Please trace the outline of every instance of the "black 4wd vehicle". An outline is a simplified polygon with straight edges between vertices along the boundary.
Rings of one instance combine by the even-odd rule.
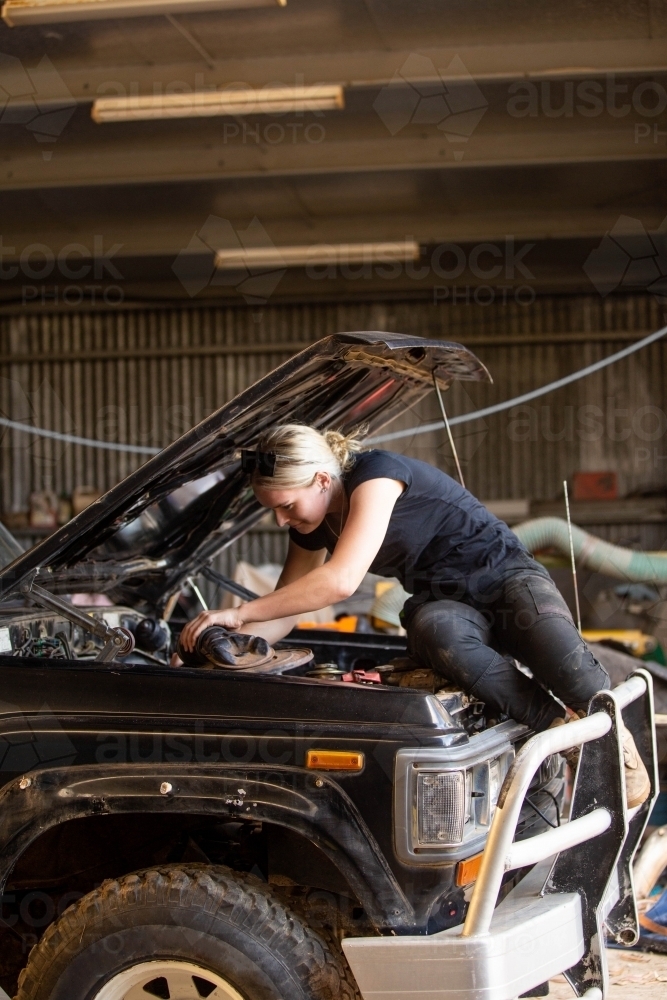
[[[330,337],[303,351],[194,428],[37,547],[18,557],[0,572],[0,871],[4,907],[0,935],[0,982],[21,1000],[330,1000],[364,995],[365,1000],[508,998],[536,991],[552,974],[566,969],[577,992],[601,997],[605,981],[603,928],[626,944],[637,933],[629,866],[651,802],[627,816],[616,727],[622,710],[650,767],[653,751],[650,678],[640,672],[615,692],[598,695],[587,719],[535,737],[512,720],[492,719],[460,691],[425,687],[406,662],[404,641],[397,637],[301,631],[273,648],[195,667],[169,667],[178,629],[164,622],[186,580],[200,572],[229,587],[210,567],[211,558],[262,517],[237,456],[268,426],[287,420],[349,430],[364,423],[374,432],[431,390],[434,380],[489,379],[484,366],[463,346],[391,334],[355,333]],[[585,743],[570,821],[561,825],[561,750],[574,741]],[[114,606],[74,608],[66,594],[106,593]],[[346,683],[339,678],[343,669],[362,681],[374,673],[381,683]]]

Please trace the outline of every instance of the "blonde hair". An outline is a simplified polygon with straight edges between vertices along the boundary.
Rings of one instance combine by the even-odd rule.
[[[274,476],[263,476],[256,470],[252,477],[252,485],[268,490],[298,488],[310,486],[318,472],[325,471],[338,480],[352,466],[355,454],[361,450],[361,442],[355,434],[347,436],[335,430],[328,430],[322,433],[309,426],[297,424],[284,424],[259,437],[257,451],[272,453],[276,455]]]

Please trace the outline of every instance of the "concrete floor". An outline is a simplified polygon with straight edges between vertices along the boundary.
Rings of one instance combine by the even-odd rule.
[[[631,951],[623,952],[611,949],[608,954],[610,977],[610,988],[607,1000],[664,1000],[667,995],[667,955],[660,955]],[[550,997],[554,1000],[572,1000],[574,995],[570,987],[561,975],[550,981]]]

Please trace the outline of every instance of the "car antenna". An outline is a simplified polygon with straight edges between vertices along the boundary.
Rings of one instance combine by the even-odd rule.
[[[448,436],[448,438],[455,462],[460,483],[465,489],[465,483],[458,455],[446,412],[440,388],[438,384],[436,375],[434,370],[433,375],[433,382],[441,411],[444,425]]]
[[[569,538],[571,565],[573,579],[577,620],[577,627],[580,634],[582,630],[577,574],[574,550],[572,528],[567,479],[563,483],[564,488],[565,504]]]

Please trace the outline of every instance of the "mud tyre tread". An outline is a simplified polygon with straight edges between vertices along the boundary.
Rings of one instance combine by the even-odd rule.
[[[178,930],[185,940],[205,934],[208,941],[225,943],[254,971],[248,982],[238,981],[238,964],[232,977],[226,967],[207,967],[228,979],[247,1000],[272,1000],[284,994],[286,1000],[355,1000],[356,990],[342,954],[333,952],[325,940],[272,894],[260,880],[216,865],[165,865],[110,880],[68,908],[59,920],[50,925],[39,943],[31,951],[27,965],[20,974],[16,1000],[92,1000],[104,983],[95,972],[93,986],[76,970],[76,994],[72,994],[73,965],[78,962],[84,970],[100,967],[89,960],[97,948],[98,958],[107,941],[122,930],[145,933],[159,926]],[[120,953],[116,957],[117,972],[133,963]],[[157,953],[148,953],[142,960],[147,961]],[[103,973],[107,981],[115,972]]]

